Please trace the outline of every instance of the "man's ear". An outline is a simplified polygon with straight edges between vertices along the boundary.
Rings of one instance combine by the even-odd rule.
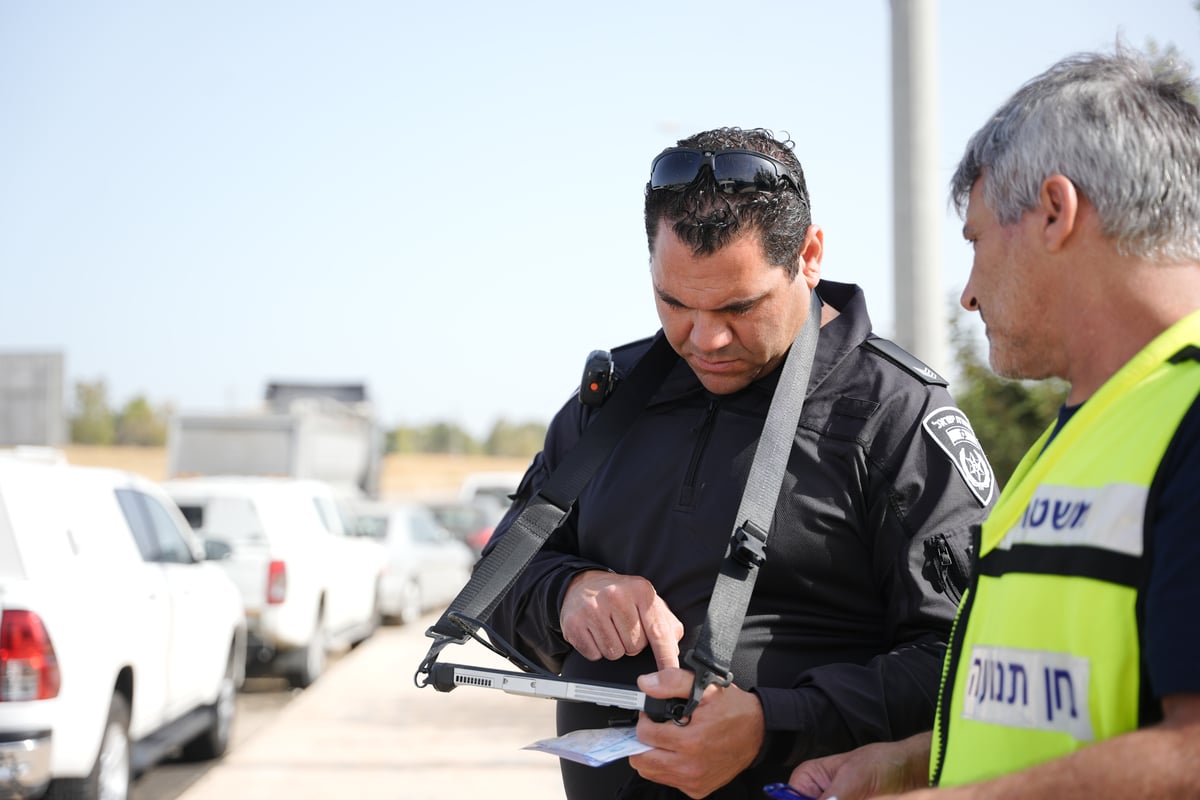
[[[818,225],[810,225],[799,255],[799,276],[803,278],[810,289],[814,289],[820,280],[821,264],[823,253],[823,231]]]
[[[1080,206],[1080,197],[1077,189],[1070,179],[1060,174],[1050,176],[1043,181],[1039,196],[1039,207],[1043,229],[1043,241],[1049,252],[1057,252],[1063,248],[1076,228]]]

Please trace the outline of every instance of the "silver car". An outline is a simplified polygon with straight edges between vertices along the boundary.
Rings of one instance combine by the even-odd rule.
[[[387,565],[380,581],[379,606],[385,620],[409,624],[428,610],[448,605],[467,581],[476,558],[474,552],[439,523],[430,510],[422,505],[401,503],[363,503],[348,507],[353,533],[377,539],[386,544]]]

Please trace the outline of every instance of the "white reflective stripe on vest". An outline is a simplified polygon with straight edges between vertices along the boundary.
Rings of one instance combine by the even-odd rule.
[[[1010,529],[997,545],[997,549],[1010,549],[1015,545],[1024,544],[1058,546],[1081,545],[1096,547],[1131,556],[1142,556],[1143,534],[1142,527],[1148,495],[1148,487],[1125,483],[1113,483],[1099,487],[1083,487],[1056,485],[1039,486],[1016,525]]]
[[[988,723],[1034,730],[1063,732],[1080,741],[1092,741],[1094,737],[1089,710],[1090,663],[1088,659],[1058,652],[976,645],[972,647],[962,717]]]

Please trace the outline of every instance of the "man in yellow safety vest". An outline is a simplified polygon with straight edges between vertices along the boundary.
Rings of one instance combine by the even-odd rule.
[[[934,731],[803,763],[792,772],[791,784],[817,797],[850,800],[903,793],[905,798],[1173,798],[1200,798],[1200,523],[1200,184],[1200,114],[1196,80],[1179,64],[1120,48],[1110,54],[1081,54],[1065,59],[1022,87],[973,137],[951,183],[975,260],[961,303],[986,323],[992,367],[1001,375],[1017,378],[1063,377],[1071,386],[1060,415],[1019,464],[976,539],[972,581],[961,603],[945,662]]]

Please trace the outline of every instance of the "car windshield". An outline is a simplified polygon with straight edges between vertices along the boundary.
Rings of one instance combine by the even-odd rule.
[[[198,502],[180,502],[180,508],[191,527],[202,537],[222,540],[232,545],[260,543],[265,541],[262,523],[252,501],[246,498],[216,497]]]
[[[431,506],[432,512],[440,523],[461,537],[476,531],[487,524],[483,510],[476,506],[466,505]]]
[[[354,524],[354,531],[356,535],[380,539],[386,539],[388,530],[388,519],[387,515],[362,514],[355,517]]]

